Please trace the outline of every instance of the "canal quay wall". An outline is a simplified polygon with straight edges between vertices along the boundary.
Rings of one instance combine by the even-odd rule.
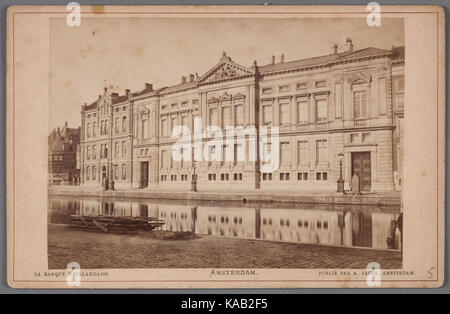
[[[225,191],[221,192],[207,191],[193,192],[187,191],[143,190],[112,190],[104,191],[100,189],[82,187],[76,186],[54,186],[48,188],[49,195],[58,196],[78,196],[101,197],[133,198],[150,199],[175,200],[210,201],[217,201],[251,203],[256,203],[260,202],[269,203],[294,203],[317,204],[367,205],[384,206],[401,206],[400,192],[373,193],[360,195],[354,195],[348,194],[342,195],[335,192],[315,191],[306,193],[306,192],[285,191],[287,192],[262,190],[258,191]]]

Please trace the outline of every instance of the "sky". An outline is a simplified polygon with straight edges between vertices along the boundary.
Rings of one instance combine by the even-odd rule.
[[[145,83],[152,83],[155,89],[180,83],[182,76],[187,76],[191,73],[203,74],[218,63],[224,50],[236,63],[250,67],[255,59],[261,65],[270,63],[272,55],[278,56],[283,53],[286,61],[295,60],[329,54],[334,43],[338,44],[338,50],[342,52],[347,37],[352,38],[354,49],[362,49],[370,46],[384,49],[404,45],[404,30],[403,19],[382,19],[380,27],[369,27],[363,18],[317,18],[311,19],[251,18],[193,18],[115,17],[97,18],[82,18],[80,27],[68,27],[65,18],[52,18],[50,24],[50,109],[49,130],[62,126],[66,120],[71,128],[81,126],[81,117],[80,112],[82,104],[94,102],[105,86],[121,94],[128,88],[133,92],[144,88]]]

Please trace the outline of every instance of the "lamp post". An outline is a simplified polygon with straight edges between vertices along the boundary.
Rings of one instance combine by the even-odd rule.
[[[196,169],[196,164],[197,163],[193,162],[193,173],[191,183],[191,191],[193,192],[197,192],[197,176],[195,171]]]
[[[344,156],[344,154],[343,153],[339,153],[335,156],[338,158],[339,162],[340,169],[340,173],[339,177],[337,181],[337,192],[340,193],[344,194],[344,181],[342,175],[342,164]]]

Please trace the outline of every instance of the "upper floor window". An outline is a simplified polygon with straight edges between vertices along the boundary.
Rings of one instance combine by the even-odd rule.
[[[209,111],[209,126],[218,126],[218,119],[217,108],[210,108]]]
[[[262,94],[269,94],[273,92],[273,91],[272,87],[264,87],[266,88],[262,88]]]
[[[290,143],[288,142],[280,142],[280,160],[282,164],[285,164],[290,162],[291,161],[290,154]]]
[[[309,162],[309,142],[307,141],[298,141],[298,164],[308,164]]]
[[[328,161],[328,149],[327,140],[317,140],[316,145],[316,161],[319,162],[324,162]]]
[[[355,91],[353,95],[354,114],[354,118],[356,119],[361,118],[365,118],[367,115],[367,92],[365,91]]]
[[[93,159],[96,159],[96,145],[93,145]]]
[[[288,92],[290,89],[290,85],[280,85],[279,88],[279,92]]]
[[[290,105],[289,101],[284,100],[279,104],[280,116],[280,124],[289,124],[290,122]]]
[[[318,88],[325,87],[326,85],[326,81],[324,80],[319,80],[321,81],[316,81],[315,83],[315,87]]]
[[[327,121],[327,109],[328,103],[327,99],[322,99],[322,98],[320,99],[316,99],[316,106],[317,120],[318,122],[322,122]]]
[[[268,104],[264,105],[263,103],[263,114],[262,119],[263,125],[267,125],[272,123],[272,104]]]
[[[93,124],[93,136],[95,137],[96,136],[97,128],[97,124],[95,121]]]
[[[297,99],[297,122],[300,124],[304,124],[309,122],[309,106],[308,102],[306,98],[302,98],[304,99]]]
[[[122,157],[125,157],[126,155],[126,143],[124,140],[122,143]]]
[[[301,82],[303,83],[298,83],[297,86],[297,90],[303,90],[308,88],[308,83],[306,82]]]
[[[120,126],[119,122],[119,118],[117,116],[115,119],[115,132],[118,133],[119,133]]]
[[[161,122],[161,128],[162,136],[164,137],[168,136],[168,121],[167,119],[163,119]]]
[[[86,155],[86,159],[89,160],[90,158],[90,148],[91,147],[87,146]]]
[[[124,116],[122,118],[122,132],[126,132],[127,126],[127,118],[128,117]]]
[[[222,107],[222,126],[224,130],[227,126],[231,126],[231,107],[229,106],[225,106],[227,107]]]
[[[90,137],[90,123],[88,123],[87,126],[87,131],[86,134],[87,132],[87,137]]]
[[[402,109],[404,105],[404,79],[403,77],[399,77],[394,80],[394,95],[396,107],[398,109]]]
[[[243,104],[236,104],[235,107],[235,125],[238,126],[242,126],[244,121],[244,115]]]

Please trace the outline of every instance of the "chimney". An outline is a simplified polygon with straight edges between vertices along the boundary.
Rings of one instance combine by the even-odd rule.
[[[347,51],[353,51],[353,46],[352,39],[350,38],[346,38],[346,43]]]
[[[182,76],[181,81],[182,84],[186,83],[186,77],[184,76]]]
[[[280,63],[284,63],[284,54],[281,54],[280,57]]]
[[[125,89],[125,94],[127,97],[128,99],[130,96],[130,89]]]
[[[101,99],[101,95],[99,93],[98,98],[99,99]]]
[[[67,129],[68,125],[68,122],[66,120],[65,122],[65,126]]]
[[[110,96],[114,97],[118,97],[120,95],[118,93],[114,92],[110,94],[112,95]]]
[[[153,85],[149,83],[145,83],[145,89],[153,90]]]
[[[331,48],[331,54],[337,54],[337,49],[338,47],[336,43],[332,45]]]
[[[275,57],[276,56],[272,55],[272,59],[271,64],[275,64]]]
[[[195,78],[194,74],[190,74],[189,77],[189,82],[193,82]]]

